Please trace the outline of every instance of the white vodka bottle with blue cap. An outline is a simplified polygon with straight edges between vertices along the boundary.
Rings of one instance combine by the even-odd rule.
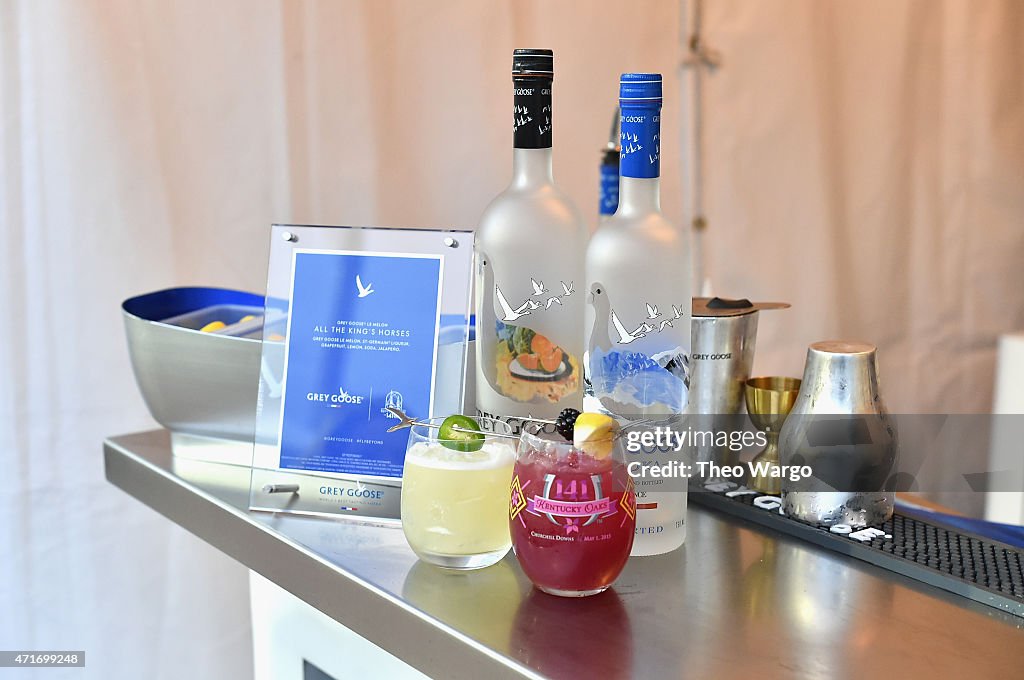
[[[475,235],[476,263],[476,413],[505,420],[517,431],[525,418],[556,419],[563,408],[581,409],[583,386],[584,255],[588,231],[578,209],[554,183],[552,171],[552,102],[553,54],[550,50],[516,49],[513,56],[514,115],[513,120],[514,151],[512,180],[508,188],[494,199],[483,214]]]
[[[659,74],[623,73],[620,83],[620,168],[619,201],[615,214],[603,221],[590,241],[586,257],[588,303],[585,324],[587,332],[585,409],[605,412],[624,422],[684,414],[688,403],[691,299],[691,256],[687,233],[667,220],[660,210],[660,178],[662,78]],[[685,541],[686,479],[635,479],[637,495],[637,526],[632,555],[660,554],[678,548]]]

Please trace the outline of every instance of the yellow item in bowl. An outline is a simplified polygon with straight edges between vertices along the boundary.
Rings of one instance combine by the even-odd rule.
[[[238,323],[243,323],[249,321],[250,321],[256,318],[254,315],[245,315],[240,319]]]
[[[620,428],[617,422],[609,416],[598,413],[582,413],[577,417],[573,430],[573,442],[575,447],[598,459],[604,459],[611,455],[614,445],[614,439]]]
[[[219,321],[214,321],[207,324],[200,329],[201,332],[207,333],[211,333],[226,328],[226,324],[224,322],[217,320]]]

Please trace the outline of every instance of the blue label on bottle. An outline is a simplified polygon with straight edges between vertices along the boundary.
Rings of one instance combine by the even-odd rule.
[[[600,201],[599,210],[601,215],[611,215],[615,213],[617,209],[619,197],[619,168],[618,164],[605,163],[601,165],[600,186]]]
[[[623,101],[621,106],[620,163],[621,175],[626,177],[641,178],[656,178],[660,176],[660,102],[630,103]]]
[[[662,102],[662,75],[653,73],[623,73],[620,79],[621,140],[620,164],[622,176],[637,178],[656,178],[660,176],[660,114]]]

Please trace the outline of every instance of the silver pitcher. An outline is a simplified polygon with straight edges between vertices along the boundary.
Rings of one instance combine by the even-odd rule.
[[[812,476],[802,479],[782,478],[782,512],[808,522],[830,526],[838,524],[860,527],[881,524],[892,516],[894,500],[893,483],[897,469],[898,439],[895,426],[879,394],[875,345],[856,342],[826,341],[809,345],[800,393],[781,431],[779,444],[780,462],[783,466],[808,466]]]

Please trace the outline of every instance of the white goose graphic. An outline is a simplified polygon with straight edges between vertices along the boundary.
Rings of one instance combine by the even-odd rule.
[[[482,342],[478,339],[485,337],[489,338],[495,333],[498,321],[493,298],[486,295],[479,308],[479,316],[476,321],[477,325],[477,351],[481,353],[482,360],[479,364],[482,371],[484,380],[494,389],[496,389],[496,342]],[[487,291],[496,290],[490,259],[486,252],[480,251],[477,255],[478,276],[477,283],[479,289]]]
[[[553,296],[548,298],[545,305],[545,309],[549,309],[552,305],[556,303],[562,305],[561,299],[557,296]]]
[[[680,308],[673,304],[672,306],[674,315],[673,320],[679,319],[683,318],[683,314],[681,308]]]
[[[364,286],[359,275],[357,273],[356,279],[356,283],[358,290],[358,298],[364,298],[375,292],[373,289],[373,283]]]
[[[643,331],[644,327],[651,328],[645,323],[631,332],[627,330],[617,316],[613,309],[610,313],[612,324],[619,336],[618,344],[628,344],[643,337],[647,333]]]
[[[560,282],[564,292],[564,296],[570,296],[574,291],[574,282],[570,282],[568,285],[563,282]]]
[[[656,305],[652,306],[650,303],[646,303],[647,314],[647,318],[651,320],[656,319],[661,316]]]
[[[610,305],[601,283],[592,283],[587,300],[594,308],[593,322],[588,349],[588,354],[593,355],[597,349],[606,352],[610,351],[613,345],[610,337],[607,322],[610,311]]]
[[[495,284],[494,288],[498,302],[502,309],[502,321],[509,323],[514,321],[523,316],[530,314],[529,306],[531,301],[529,299],[516,309],[512,308],[498,286]]]
[[[534,291],[533,296],[541,296],[549,291],[548,290],[543,282],[539,282],[532,278],[531,279],[531,283]]]
[[[331,408],[340,408],[344,407],[345,403],[351,396],[343,388],[339,388],[339,395],[343,401],[329,404]]]
[[[660,325],[658,330],[659,332],[663,331],[667,327],[673,327],[673,320],[669,319],[665,319],[660,322]]]

